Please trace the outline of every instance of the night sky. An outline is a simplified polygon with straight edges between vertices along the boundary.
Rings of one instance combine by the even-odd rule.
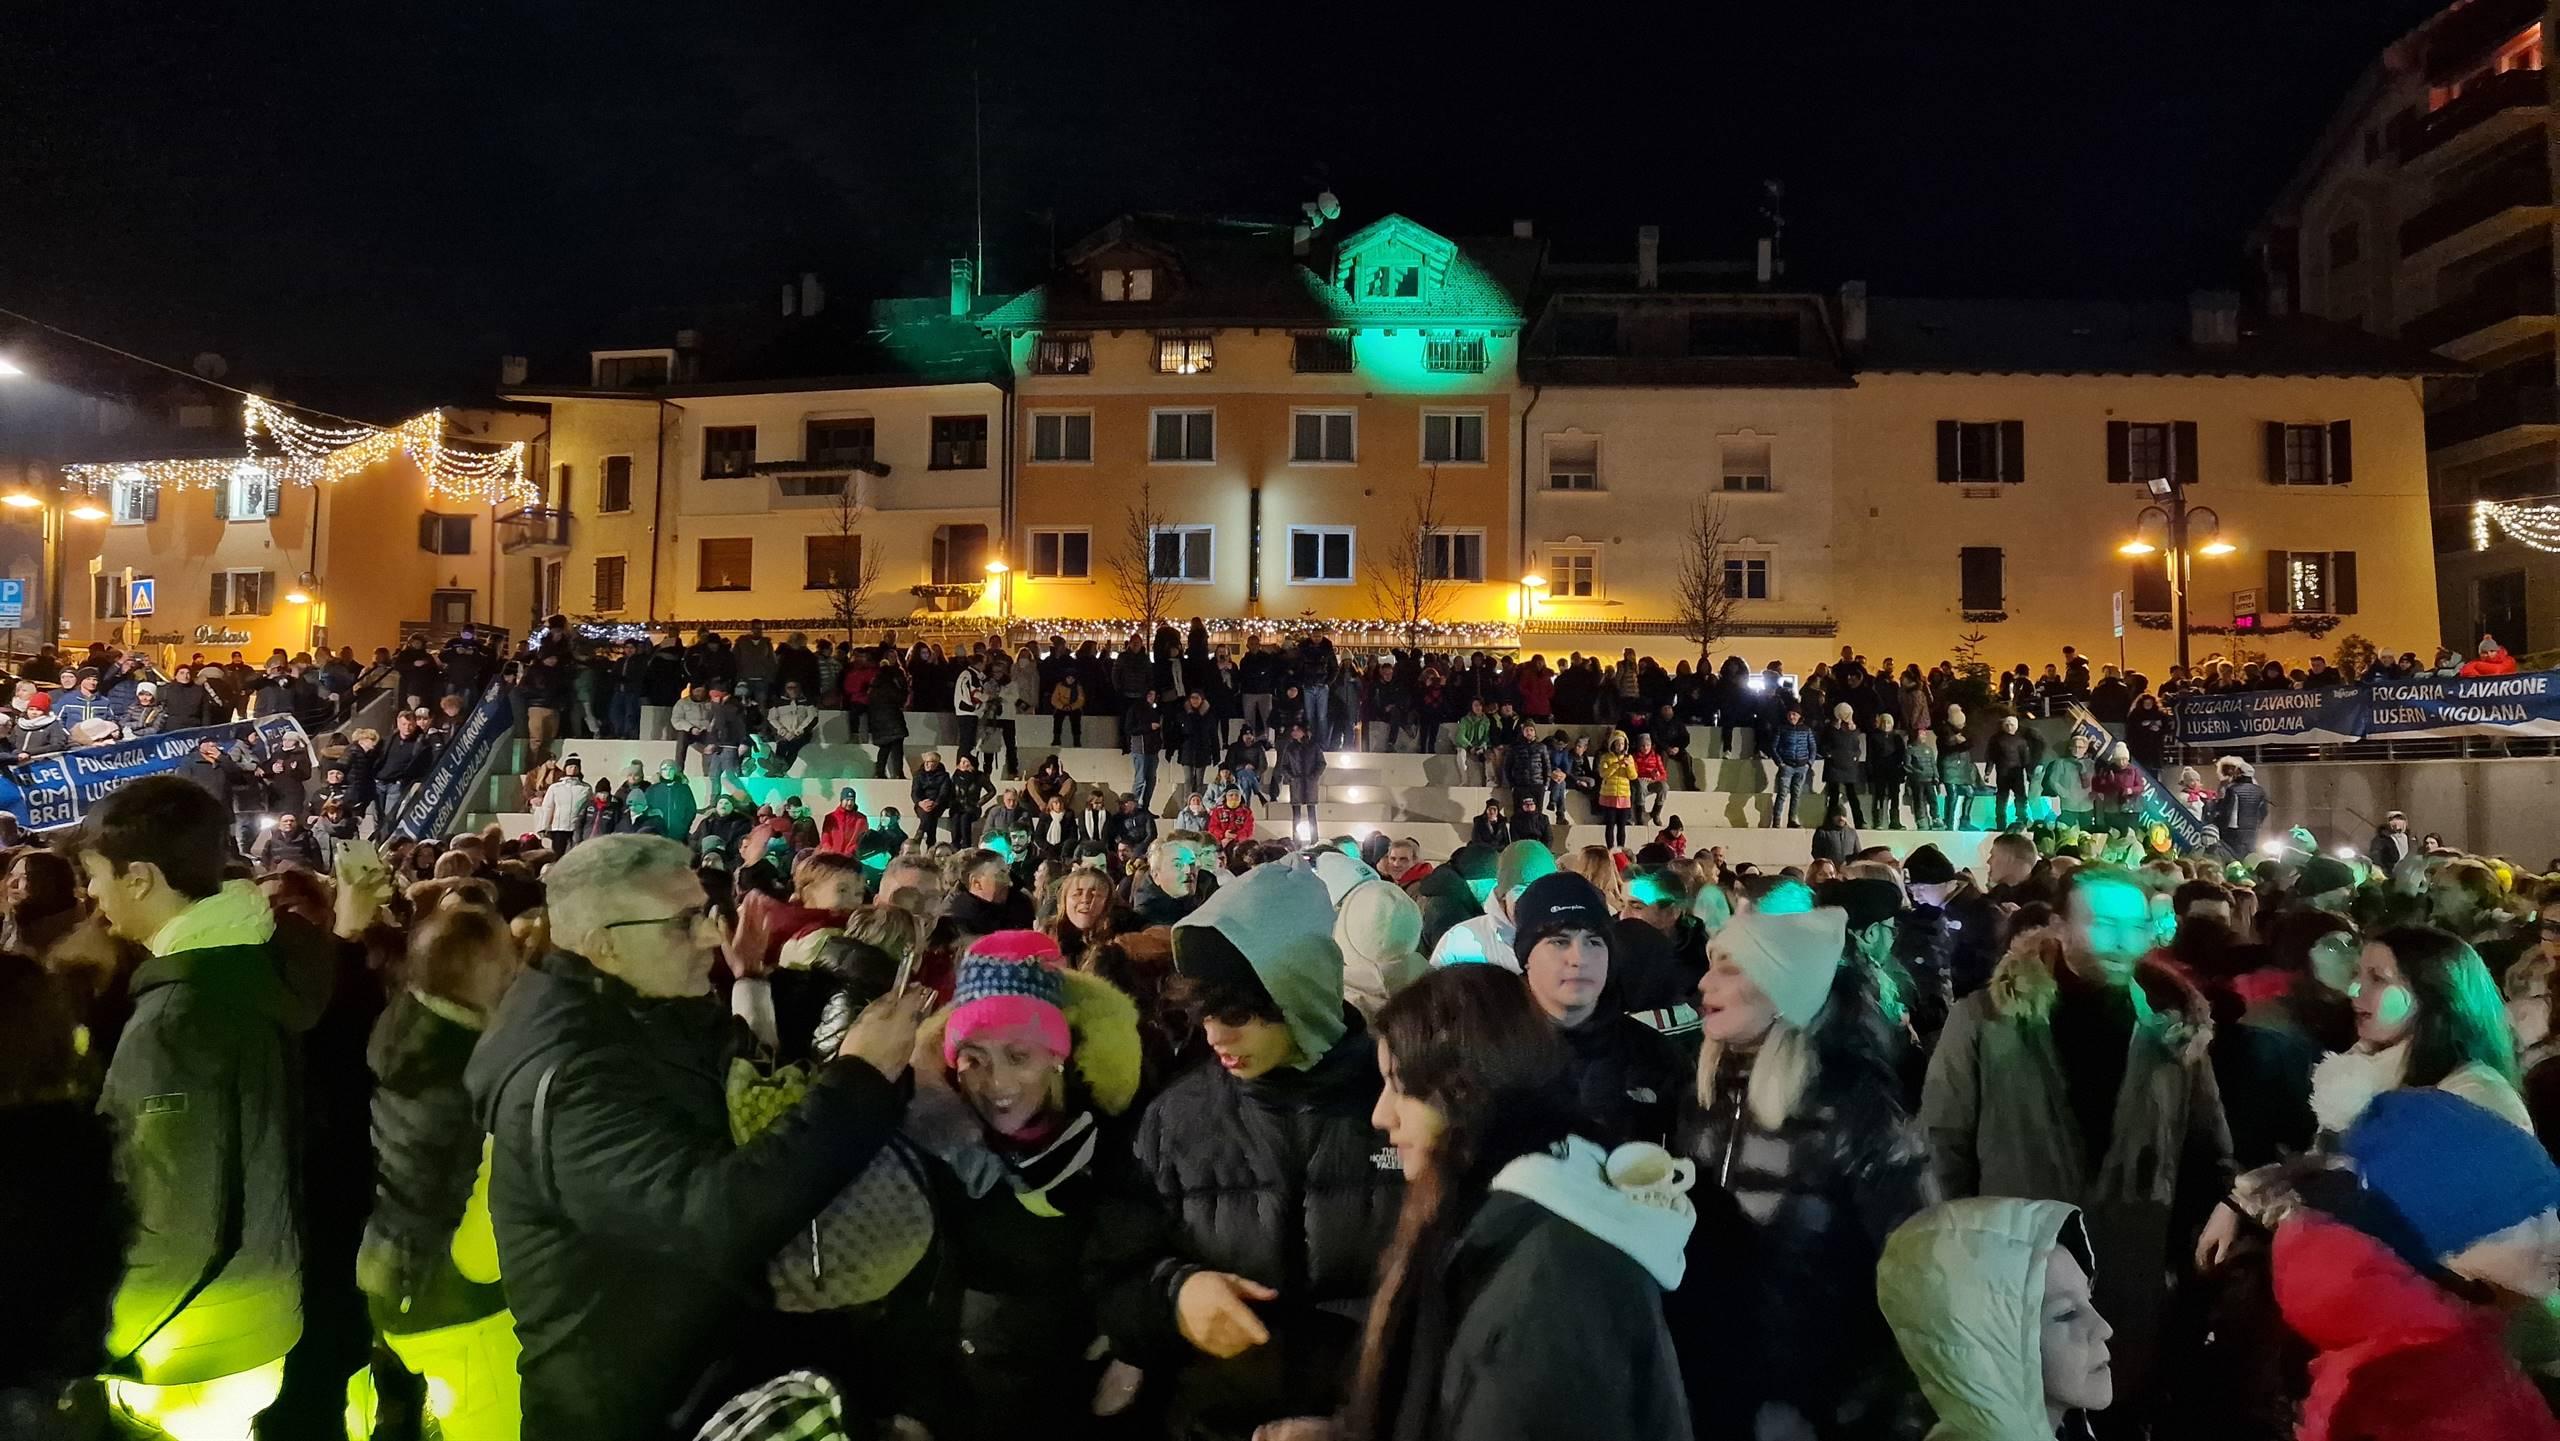
[[[1790,255],[1808,281],[1860,276],[1891,293],[2162,296],[2241,279],[2241,236],[2379,47],[2434,10],[2426,0],[2141,0],[2141,4],[2001,3],[1319,6],[1004,0],[565,4],[104,3],[12,7],[0,68],[0,302],[176,360],[214,349],[251,369],[487,385],[500,353],[663,341],[675,320],[635,320],[646,308],[765,297],[785,275],[814,268],[838,296],[931,291],[970,235],[970,69],[982,73],[991,289],[1036,280],[1051,244],[1126,208],[1193,209],[1276,217],[1330,184],[1356,220],[1389,208],[1462,234],[1532,217],[1566,256],[1618,256],[1640,222],[1664,225],[1667,258],[1743,254],[1764,176],[1785,181]]]

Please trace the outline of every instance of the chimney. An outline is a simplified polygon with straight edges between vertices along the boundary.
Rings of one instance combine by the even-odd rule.
[[[501,357],[501,385],[511,387],[521,386],[526,383],[529,370],[528,358],[521,355],[509,355]]]
[[[1637,261],[1636,282],[1639,289],[1657,289],[1659,282],[1659,247],[1660,231],[1658,225],[1639,226],[1637,234]]]
[[[1866,282],[1854,280],[1842,283],[1839,294],[1840,339],[1844,350],[1853,357],[1863,352],[1868,338],[1868,288]]]
[[[1313,230],[1313,226],[1306,224],[1299,224],[1292,228],[1292,257],[1304,258],[1309,254]]]
[[[1534,238],[1534,225],[1532,219],[1514,219],[1511,229],[1512,236],[1516,239],[1526,240]]]
[[[2190,341],[2197,348],[2225,349],[2237,346],[2239,339],[2239,295],[2233,291],[2197,291],[2190,295]]]
[[[965,257],[952,259],[949,264],[950,292],[949,313],[954,316],[966,316],[972,310],[976,296],[976,278],[972,261]]]
[[[822,283],[814,272],[803,272],[799,281],[799,311],[804,318],[816,316],[824,307],[825,295]]]

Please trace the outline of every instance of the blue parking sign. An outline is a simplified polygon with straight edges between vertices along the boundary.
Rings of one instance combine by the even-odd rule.
[[[14,578],[0,578],[0,627],[15,628],[23,623],[24,613],[26,580]]]

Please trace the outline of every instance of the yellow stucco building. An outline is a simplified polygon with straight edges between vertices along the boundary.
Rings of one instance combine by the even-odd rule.
[[[1074,624],[1131,615],[1122,573],[1149,566],[1173,618],[1383,620],[1399,613],[1381,594],[1418,575],[1429,583],[1436,620],[1505,623],[1518,607],[1516,383],[1518,330],[1537,251],[1525,238],[1457,242],[1395,215],[1352,230],[1331,226],[1319,206],[1303,227],[1127,216],[1078,243],[1049,282],[999,305],[980,322],[1007,344],[1014,373],[1018,464],[1006,541],[1016,618]]]

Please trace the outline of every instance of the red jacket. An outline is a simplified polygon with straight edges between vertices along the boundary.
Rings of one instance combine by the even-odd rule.
[[[878,673],[877,663],[865,659],[847,665],[843,671],[840,688],[845,703],[854,706],[866,705],[872,684]]]
[[[1518,687],[1521,715],[1542,719],[1551,716],[1555,686],[1554,678],[1542,669],[1525,668],[1518,674]]]
[[[1650,782],[1660,782],[1667,780],[1667,770],[1664,756],[1658,751],[1640,751],[1633,754],[1637,779]]]
[[[870,827],[867,816],[858,810],[846,811],[840,807],[824,814],[820,827],[820,850],[850,856],[857,854],[861,839]]]
[[[2422,1276],[2381,1243],[2316,1211],[2302,1210],[2278,1227],[2273,1250],[2274,1294],[2287,1323],[2317,1350],[2297,1436],[2310,1441],[2560,1441],[2560,1423],[2502,1344],[2506,1319],[2496,1310],[2467,1301]]]
[[[1247,806],[1228,807],[1220,805],[1209,812],[1208,835],[1212,842],[1222,847],[1234,841],[1252,839],[1255,831],[1255,821],[1253,811]]]
[[[2493,649],[2490,653],[2462,665],[2457,673],[2460,678],[2468,678],[2512,674],[2517,672],[2518,666],[2512,654],[2502,649]]]

